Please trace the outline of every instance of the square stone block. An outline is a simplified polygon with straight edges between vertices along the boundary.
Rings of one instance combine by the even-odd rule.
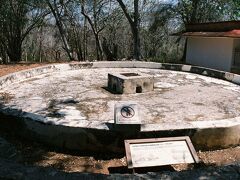
[[[154,78],[153,76],[141,73],[129,73],[123,72],[125,73],[109,73],[108,76],[108,89],[109,89],[113,92],[120,94],[129,94],[142,93],[149,92],[154,90]]]

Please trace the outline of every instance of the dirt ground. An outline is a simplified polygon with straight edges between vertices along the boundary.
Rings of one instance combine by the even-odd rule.
[[[117,172],[127,172],[127,165],[125,156],[117,156],[105,154],[86,154],[82,152],[61,152],[61,150],[57,150],[43,145],[36,142],[30,142],[25,140],[18,137],[12,132],[5,128],[0,128],[0,137],[6,140],[10,144],[7,151],[2,152],[1,158],[10,159],[16,162],[26,165],[33,165],[47,167],[51,167],[68,172],[83,172],[98,173],[107,174]],[[221,150],[207,151],[203,152],[199,151],[197,153],[204,166],[219,166],[224,165],[231,164],[235,162],[240,162],[240,146]],[[6,74],[22,70],[41,66],[47,64],[19,64],[15,65],[0,65],[0,76],[6,75]],[[173,165],[172,168],[176,171],[190,169],[193,167],[190,165]],[[11,147],[15,149],[14,151],[10,151]]]
[[[41,66],[44,64],[30,64],[22,63],[24,64],[13,65],[15,64],[7,65],[0,65],[0,76],[4,76],[4,75],[18,71],[29,69]]]

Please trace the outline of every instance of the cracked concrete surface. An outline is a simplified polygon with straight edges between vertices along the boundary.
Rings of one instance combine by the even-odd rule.
[[[134,68],[99,68],[93,69],[68,70],[44,74],[18,82],[12,84],[2,89],[0,95],[6,106],[19,109],[29,113],[25,115],[36,120],[58,125],[78,127],[88,126],[89,122],[93,121],[106,122],[113,122],[114,112],[114,103],[121,101],[133,101],[139,104],[141,117],[143,124],[187,122],[219,120],[240,117],[240,86],[223,80],[190,73],[158,69]],[[107,73],[116,73],[129,72],[142,73],[154,75],[154,92],[124,95],[116,94],[112,94],[105,89],[107,85]]]

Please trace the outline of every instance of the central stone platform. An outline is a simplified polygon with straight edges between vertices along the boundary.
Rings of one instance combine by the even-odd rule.
[[[143,93],[153,91],[154,85],[154,77],[150,75],[141,73],[135,73],[124,72],[120,73],[109,73],[108,76],[108,89],[116,93],[122,94],[126,94]]]

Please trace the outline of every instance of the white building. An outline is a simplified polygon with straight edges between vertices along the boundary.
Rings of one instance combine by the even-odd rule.
[[[228,71],[235,69],[240,69],[240,21],[231,21],[229,22],[222,22],[210,23],[194,24],[188,25],[186,28],[187,31],[181,35],[188,37],[187,38],[186,63],[199,66],[221,70]]]

